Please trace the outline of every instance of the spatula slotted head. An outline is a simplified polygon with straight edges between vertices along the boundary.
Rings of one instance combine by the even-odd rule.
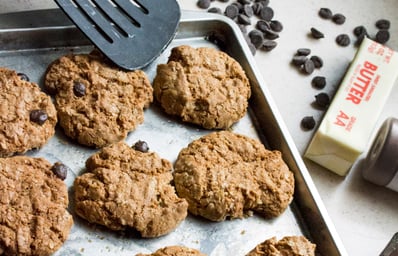
[[[92,42],[105,55],[117,65],[125,69],[131,70],[140,69],[144,67],[150,63],[161,54],[174,37],[181,15],[180,9],[176,0],[54,0],[76,25]]]

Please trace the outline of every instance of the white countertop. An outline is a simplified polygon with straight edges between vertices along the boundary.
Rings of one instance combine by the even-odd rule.
[[[377,31],[374,24],[379,18],[385,18],[391,21],[391,38],[387,45],[398,51],[398,2],[394,0],[371,1],[359,0],[309,0],[303,1],[273,0],[270,5],[275,11],[275,19],[279,20],[284,24],[284,29],[277,40],[278,46],[271,52],[258,51],[255,57],[258,67],[262,74],[293,138],[300,153],[303,154],[314,132],[301,130],[300,123],[302,116],[313,115],[319,123],[324,112],[313,108],[311,104],[314,100],[314,96],[320,92],[327,92],[332,95],[357,49],[352,44],[348,47],[338,47],[334,40],[337,35],[343,33],[349,34],[351,39],[355,39],[352,33],[353,28],[359,25],[364,25],[372,36]],[[394,233],[398,232],[398,193],[372,184],[362,179],[360,171],[361,161],[366,155],[366,151],[356,163],[348,175],[344,178],[336,175],[307,160],[305,162],[329,214],[349,255],[379,255]],[[302,75],[289,64],[297,49],[303,47],[311,49],[313,55],[319,55],[324,61],[324,67],[310,75]],[[0,1],[0,12],[7,12],[32,9],[49,8],[56,8],[55,2],[48,0],[16,0],[14,1]],[[379,120],[376,130],[387,117],[393,116],[398,118],[398,93],[397,82]],[[320,19],[317,13],[321,7],[328,7],[335,13],[339,12],[348,17],[344,25],[337,25],[328,20]],[[328,83],[324,90],[314,89],[311,85],[311,80],[316,75],[325,76]],[[324,32],[325,38],[316,41],[307,36],[312,26]],[[196,6],[196,0],[178,0],[182,9],[199,10]],[[211,6],[219,6],[224,10],[226,4],[216,1]]]

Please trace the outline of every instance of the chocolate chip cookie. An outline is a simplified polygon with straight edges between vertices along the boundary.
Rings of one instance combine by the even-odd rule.
[[[102,225],[114,230],[136,229],[144,237],[157,237],[168,233],[175,229],[187,216],[187,202],[176,195],[174,187],[170,185],[172,178],[172,166],[170,162],[161,158],[155,152],[143,152],[133,149],[122,141],[104,148],[89,158],[86,162],[87,172],[76,178],[74,183],[75,197],[75,210],[78,215],[90,222]]]
[[[57,114],[54,106],[49,96],[42,92],[38,85],[21,78],[15,71],[5,68],[0,68],[0,157],[4,157],[11,156],[17,153],[24,153],[31,149],[39,148],[46,144],[50,138],[55,134],[55,126],[57,122]]]
[[[173,48],[167,64],[160,64],[157,68],[157,73],[153,83],[155,97],[160,103],[165,112],[169,114],[181,117],[184,122],[192,123],[203,127],[207,129],[223,129],[228,128],[244,116],[247,110],[248,102],[251,92],[249,81],[244,71],[238,62],[225,53],[213,48],[195,48],[185,45]]]
[[[56,107],[61,126],[67,135],[81,144],[93,147],[102,147],[123,139],[140,124],[144,121],[144,109],[153,101],[153,89],[144,71],[124,71],[114,66],[97,51],[88,54],[73,54],[61,57],[50,65],[45,76],[45,87],[50,93],[55,94]]]
[[[73,223],[72,217],[66,209],[68,206],[68,197],[67,188],[63,181],[56,176],[52,170],[52,166],[47,160],[40,158],[34,158],[23,156],[17,156],[9,158],[0,158],[0,255],[50,255],[61,247],[68,236]]]
[[[306,238],[303,236],[286,236],[278,241],[275,237],[268,239],[256,246],[253,250],[249,252],[246,256],[278,256],[282,255],[297,256],[315,256],[316,245],[312,243]]]
[[[292,201],[294,189],[294,178],[293,174],[283,160],[280,152],[267,150],[260,141],[228,131],[221,131],[208,134],[192,142],[180,152],[175,164],[174,179],[177,192],[179,196],[184,198],[188,201],[190,213],[202,216],[213,221],[221,221],[227,218],[239,218],[250,216],[253,211],[267,218],[275,217],[281,214]]]
[[[182,246],[169,246],[162,248],[151,254],[138,254],[135,256],[206,256],[206,255],[197,250],[189,248]]]

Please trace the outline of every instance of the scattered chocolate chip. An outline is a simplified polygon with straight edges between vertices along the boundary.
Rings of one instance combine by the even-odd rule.
[[[256,28],[261,31],[264,32],[265,32],[271,29],[269,22],[268,22],[264,20],[258,20],[256,24]]]
[[[262,3],[260,2],[255,2],[257,3],[253,3],[251,7],[252,7],[253,11],[254,14],[256,15],[260,15],[261,10],[263,7]]]
[[[133,149],[137,151],[139,151],[145,153],[149,151],[149,149],[148,144],[144,141],[138,140],[140,141],[138,141],[133,145]]]
[[[83,83],[75,81],[74,84],[73,91],[75,95],[75,96],[80,97],[84,96],[86,93],[86,87]]]
[[[381,19],[377,21],[376,22],[375,24],[378,29],[384,29],[388,30],[389,29],[391,24],[389,20],[383,19]]]
[[[303,56],[307,56],[311,53],[311,49],[307,48],[299,48],[297,51],[297,55]]]
[[[279,38],[279,34],[278,33],[273,31],[270,28],[268,31],[267,29],[264,33],[264,38],[271,40],[275,40],[275,39]]]
[[[274,49],[277,45],[277,42],[273,40],[265,40],[263,43],[262,49],[264,49],[266,51],[270,51]]]
[[[59,162],[56,162],[51,168],[52,171],[59,179],[64,180],[66,179],[69,168],[65,165]]]
[[[316,88],[317,89],[323,89],[326,85],[326,78],[322,76],[315,76],[312,80],[312,86]]]
[[[247,16],[244,14],[239,14],[238,17],[238,23],[240,24],[247,25],[251,25],[251,19]]]
[[[251,3],[251,0],[239,0],[237,1],[243,5],[246,5]]]
[[[252,44],[258,49],[259,48],[263,45],[264,38],[263,37],[263,33],[260,31],[255,29],[251,31],[250,31],[248,35]]]
[[[270,0],[256,0],[256,1],[261,3],[264,7],[268,6],[270,2]]]
[[[274,12],[273,9],[267,6],[262,8],[259,15],[261,19],[268,21],[271,21],[272,20],[274,16]]]
[[[22,80],[26,81],[30,81],[29,77],[24,73],[17,73],[17,74],[20,78]]]
[[[312,60],[308,59],[307,59],[304,64],[303,66],[303,70],[306,74],[310,74],[313,73],[313,72],[315,68],[315,66]]]
[[[306,56],[301,56],[297,55],[293,57],[292,62],[295,66],[300,66],[304,64],[308,59]]]
[[[270,28],[274,31],[277,32],[281,32],[283,30],[283,26],[281,22],[277,20],[271,20],[269,26],[270,24]]]
[[[245,4],[243,7],[243,14],[244,14],[248,17],[252,17],[254,14],[254,12],[250,4]]]
[[[315,68],[319,68],[323,67],[323,61],[319,56],[315,55],[313,56],[312,56],[309,58],[313,61]]]
[[[333,15],[332,11],[328,8],[320,8],[319,12],[318,13],[321,18],[328,19],[330,19],[334,16]]]
[[[335,41],[336,41],[337,44],[344,47],[349,45],[351,41],[348,35],[346,34],[341,34],[337,36]]]
[[[32,110],[30,113],[30,121],[31,121],[40,125],[42,125],[47,121],[48,117],[47,113],[43,110],[41,110],[35,109],[37,110]]]
[[[311,34],[313,38],[317,39],[324,38],[324,34],[320,31],[317,29],[312,27],[311,30]]]
[[[306,130],[311,130],[315,127],[316,123],[314,118],[312,117],[314,116],[305,116],[301,121],[301,127]]]
[[[209,0],[198,0],[197,2],[197,6],[202,9],[206,9],[210,7],[211,1]]]
[[[346,20],[346,18],[343,14],[337,13],[338,14],[334,14],[332,18],[332,21],[337,24],[340,25],[344,24]]]
[[[216,7],[211,7],[213,8],[209,8],[208,11],[210,13],[222,14],[222,10],[220,8]]]
[[[390,34],[388,30],[381,29],[383,30],[379,30],[376,34],[375,37],[375,41],[381,44],[385,44],[390,38]]]
[[[354,35],[358,37],[364,34],[368,35],[367,34],[367,31],[365,27],[361,25],[356,27],[355,27],[353,31]]]
[[[225,15],[226,16],[232,19],[236,18],[238,16],[239,12],[239,8],[235,5],[228,5],[226,8],[224,13]]]
[[[317,106],[323,109],[325,109],[329,106],[330,102],[330,98],[327,93],[326,93],[323,92],[316,95],[315,96],[315,102]]]

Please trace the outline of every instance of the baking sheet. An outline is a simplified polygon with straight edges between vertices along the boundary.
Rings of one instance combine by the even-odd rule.
[[[100,226],[88,224],[74,215],[75,224],[65,244],[55,255],[134,255],[139,252],[149,253],[168,245],[183,245],[198,249],[209,255],[244,255],[257,244],[273,236],[280,238],[287,235],[304,235],[317,244],[319,255],[345,255],[345,252],[308,173],[287,130],[260,74],[257,70],[250,52],[237,26],[223,16],[184,11],[176,38],[157,61],[144,70],[152,81],[158,63],[166,63],[171,48],[185,43],[195,47],[206,46],[220,48],[239,61],[250,79],[253,95],[250,101],[249,113],[239,122],[231,130],[263,141],[268,148],[281,150],[285,160],[295,174],[296,180],[295,198],[291,206],[280,217],[270,220],[266,220],[256,215],[246,219],[214,223],[190,215],[174,232],[162,237],[153,239],[141,239],[135,233],[121,232],[111,232]],[[0,16],[0,65],[25,73],[34,81],[42,85],[46,68],[54,59],[71,52],[87,52],[92,48],[87,40],[63,15],[58,9],[4,15]],[[183,123],[172,117],[166,115],[155,103],[145,113],[145,121],[134,132],[130,133],[126,141],[130,146],[138,140],[145,140],[149,145],[151,151],[156,151],[162,157],[174,162],[180,150],[193,140],[209,132]],[[76,176],[84,172],[84,161],[96,151],[76,144],[64,136],[62,131],[58,128],[54,137],[42,149],[29,152],[31,156],[44,157],[51,162],[61,161],[73,169],[65,181],[69,188],[71,202],[69,211],[73,214],[72,184]]]

